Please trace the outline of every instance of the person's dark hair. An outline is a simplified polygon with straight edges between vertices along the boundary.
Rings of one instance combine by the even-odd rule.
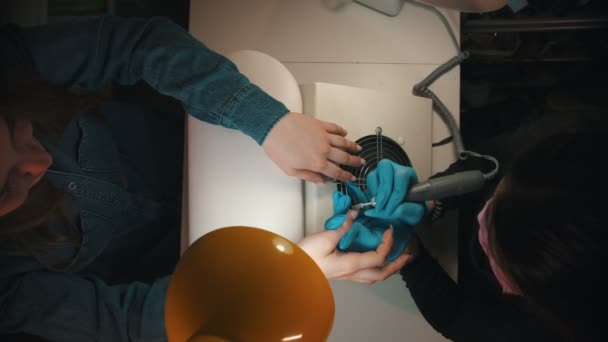
[[[488,215],[489,243],[496,262],[519,288],[524,296],[543,310],[551,314],[573,334],[585,336],[592,333],[604,315],[596,316],[607,302],[603,280],[607,258],[608,244],[608,211],[605,198],[608,194],[608,179],[603,158],[607,155],[608,129],[603,120],[596,120],[588,117],[583,120],[568,120],[559,125],[551,125],[550,121],[543,121],[553,129],[540,123],[527,130],[527,140],[519,142],[523,146],[509,165],[500,188],[496,193]]]
[[[69,243],[79,248],[81,238],[79,229],[69,220],[63,204],[63,193],[53,187],[47,182],[43,180],[30,190],[28,198],[22,206],[10,213],[0,217],[0,254],[31,255],[46,266],[59,263],[69,265],[72,260],[56,260],[57,256],[53,251],[57,244]],[[95,106],[98,97],[90,94],[76,95],[66,87],[55,85],[45,80],[33,71],[7,72],[0,71],[0,117],[5,119],[10,128],[16,117],[31,119],[35,134],[44,134],[51,138],[57,139],[68,122],[80,113]],[[60,232],[50,232],[49,223],[54,220],[64,223],[68,231]]]

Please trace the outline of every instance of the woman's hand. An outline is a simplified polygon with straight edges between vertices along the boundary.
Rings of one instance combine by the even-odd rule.
[[[357,167],[364,164],[364,160],[350,154],[359,151],[360,147],[355,143],[345,138],[347,133],[345,129],[335,124],[318,120],[310,116],[292,112],[283,117],[270,132],[262,145],[264,150],[273,162],[277,164],[287,175],[301,178],[308,181],[319,183],[325,182],[325,176],[346,182],[354,180],[354,176],[350,173],[341,169],[337,164],[347,165]]]
[[[405,253],[389,264],[385,264],[385,260],[391,249],[393,242],[392,228],[387,229],[384,233],[381,243],[376,250],[363,253],[351,252],[345,253],[338,250],[337,246],[340,240],[350,229],[358,213],[352,210],[341,227],[335,230],[328,230],[310,235],[302,240],[298,245],[317,263],[328,279],[351,280],[357,282],[369,284],[384,280],[401,269],[411,256]]]

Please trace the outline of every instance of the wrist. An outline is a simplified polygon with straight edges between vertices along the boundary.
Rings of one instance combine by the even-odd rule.
[[[266,93],[254,84],[249,84],[234,95],[231,105],[224,115],[224,121],[230,122],[230,125],[223,125],[229,128],[235,128],[240,130],[247,135],[253,138],[259,145],[263,145],[271,131],[290,113],[284,104],[275,99]]]

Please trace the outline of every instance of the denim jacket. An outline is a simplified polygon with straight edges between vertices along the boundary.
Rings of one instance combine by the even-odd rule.
[[[169,142],[162,135],[171,119],[131,106],[115,103],[103,103],[98,114],[86,113],[69,123],[58,142],[40,140],[55,160],[44,178],[63,192],[82,236],[80,248],[66,247],[56,252],[68,256],[76,255],[76,263],[67,272],[55,271],[29,257],[0,255],[0,333],[26,332],[59,341],[166,341],[164,325],[164,299],[170,276],[161,276],[148,282],[119,282],[120,276],[137,269],[137,255],[168,233],[179,229],[178,208],[180,165],[165,163],[158,155],[169,156],[182,147],[179,139]],[[34,68],[49,80],[57,84],[97,89],[110,80],[126,86],[143,80],[159,92],[180,100],[188,113],[206,122],[242,131],[261,145],[270,130],[288,111],[283,104],[270,97],[241,74],[233,63],[209,49],[178,26],[163,18],[145,20],[106,16],[93,20],[73,23],[23,29],[13,26],[0,27],[0,69]]]

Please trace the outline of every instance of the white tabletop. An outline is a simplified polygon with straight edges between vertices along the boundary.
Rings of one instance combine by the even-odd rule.
[[[353,3],[336,10],[330,10],[325,4],[331,1],[312,0],[194,0],[190,6],[190,32],[215,51],[225,54],[244,49],[258,50],[272,56],[282,62],[300,83],[325,82],[380,90],[410,92],[413,85],[421,80],[438,66],[457,53],[441,21],[432,13],[406,3],[398,16],[390,17]],[[336,301],[336,320],[330,341],[446,341],[443,337],[435,332],[420,314],[399,276],[397,275],[380,284],[365,286],[344,282],[332,282]],[[426,243],[453,278],[456,274],[456,236],[455,225],[429,227],[424,233]],[[444,76],[431,87],[459,120],[459,69],[457,68]],[[449,144],[432,150],[432,172],[443,171],[455,158],[453,146]],[[450,135],[439,115],[433,117],[433,141],[441,140]],[[444,11],[457,36],[459,32],[459,12]],[[188,225],[188,203],[184,204],[184,228]],[[189,188],[186,181],[184,199],[188,198],[188,191],[205,191]],[[191,241],[183,240],[185,247],[199,236],[190,232]],[[196,174],[197,170],[186,167],[186,173]],[[196,146],[188,146],[189,153],[196,153]],[[189,127],[189,134],[197,134]]]

